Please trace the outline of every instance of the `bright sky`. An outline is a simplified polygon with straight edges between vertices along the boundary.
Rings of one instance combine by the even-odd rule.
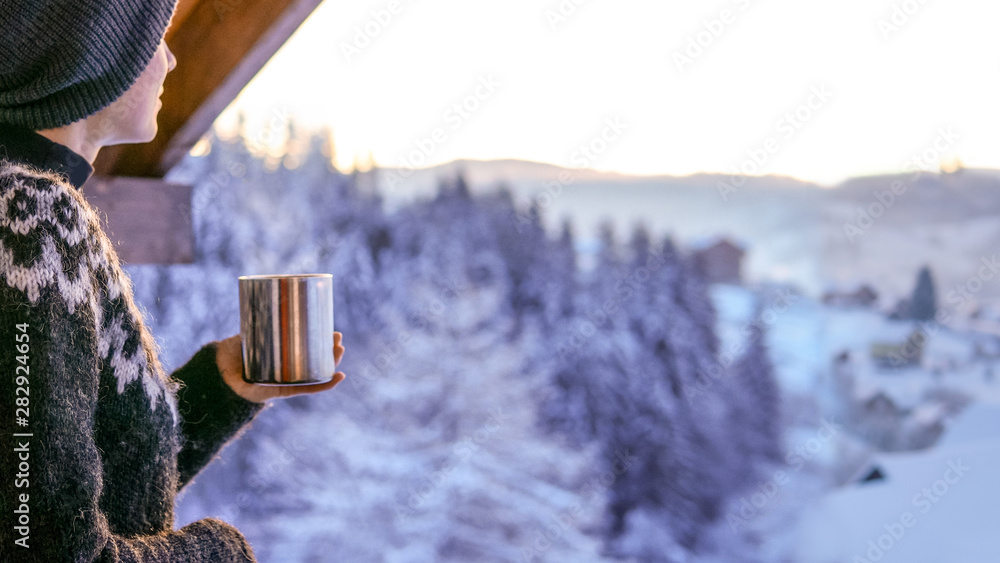
[[[220,128],[233,123],[237,107],[246,111],[252,128],[273,120],[274,112],[289,111],[303,128],[331,127],[341,169],[349,169],[356,158],[366,163],[370,152],[380,165],[431,165],[461,158],[515,158],[641,174],[686,174],[705,172],[777,173],[830,184],[855,175],[900,171],[915,154],[932,169],[957,157],[968,167],[1000,168],[1000,32],[1000,3],[987,0],[717,0],[709,2],[650,0],[509,0],[488,2],[463,0],[326,0],[220,119]]]

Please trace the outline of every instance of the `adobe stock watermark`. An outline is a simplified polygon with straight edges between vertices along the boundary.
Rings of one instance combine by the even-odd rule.
[[[933,320],[926,321],[918,321],[914,330],[902,344],[895,350],[888,354],[888,366],[895,372],[910,365],[915,360],[919,360],[926,346],[929,339],[940,331],[950,318],[950,313],[942,308],[938,310]]]
[[[730,4],[735,5],[737,10],[727,7],[720,10],[716,16],[702,21],[702,29],[688,36],[682,47],[674,50],[671,57],[678,72],[683,73],[686,67],[691,65],[716,43],[723,34],[737,22],[740,12],[745,12],[750,8],[751,0],[730,0]]]
[[[350,41],[342,41],[340,45],[341,51],[347,63],[352,64],[355,57],[359,56],[368,47],[389,27],[404,10],[404,2],[400,0],[389,0],[384,7],[369,12],[370,17],[365,22],[355,26],[353,35]]]
[[[902,167],[905,172],[914,172],[907,181],[894,179],[887,190],[874,190],[873,195],[874,200],[866,206],[858,206],[854,219],[843,224],[843,230],[849,242],[855,242],[857,238],[866,233],[896,202],[897,198],[905,194],[909,187],[908,182],[914,182],[929,169],[939,165],[943,155],[953,148],[961,137],[954,131],[952,126],[938,128],[934,140],[926,147],[903,162]]]
[[[570,164],[580,169],[590,167],[610,149],[616,143],[630,127],[618,116],[605,119],[599,132],[588,140],[576,147],[569,156]],[[511,220],[519,234],[530,232],[525,229],[533,224],[527,210],[535,209],[540,212],[549,208],[557,198],[561,196],[564,189],[577,181],[577,174],[570,170],[562,170],[556,179],[544,182],[542,191],[532,197],[530,202],[525,211],[511,211]]]
[[[251,488],[251,492],[241,492],[236,495],[236,506],[241,510],[247,509],[260,499],[275,481],[279,481],[285,479],[294,465],[296,473],[300,473],[305,464],[301,456],[310,450],[299,436],[293,435],[287,440],[278,441],[279,451],[264,457],[266,462],[253,465],[254,469],[247,481],[247,485]]]
[[[733,532],[737,532],[741,526],[745,526],[759,515],[761,511],[777,497],[782,487],[790,482],[790,473],[797,473],[839,434],[842,427],[833,421],[822,419],[821,424],[815,436],[811,437],[803,444],[787,452],[785,462],[790,469],[787,471],[783,469],[775,471],[768,479],[757,484],[756,489],[752,493],[740,497],[738,507],[728,512],[726,518]]]
[[[268,508],[261,503],[265,493],[272,487],[275,482],[286,480],[290,470],[293,466],[297,474],[302,474],[302,468],[309,465],[309,460],[303,458],[301,454],[311,451],[309,445],[303,442],[299,436],[292,435],[289,439],[271,442],[278,446],[278,452],[271,451],[264,457],[266,461],[254,465],[252,471],[245,479],[246,486],[250,490],[237,493],[233,501],[220,506],[215,516],[227,521],[233,521],[239,518],[243,511],[251,510],[255,512]]]
[[[414,335],[442,317],[450,304],[457,300],[463,293],[461,288],[453,282],[449,281],[439,295],[424,305],[415,327],[408,326],[383,345],[381,351],[375,356],[374,361],[366,360],[360,372],[356,377],[348,378],[348,384],[353,388],[363,390],[376,381],[388,375],[389,369],[399,358]]]
[[[702,376],[696,384],[688,386],[685,390],[685,398],[688,403],[693,405],[696,400],[707,398],[711,389],[721,380],[733,375],[730,369],[745,352],[757,339],[762,338],[767,328],[773,326],[783,314],[789,310],[801,297],[786,289],[781,289],[763,310],[752,319],[741,327],[740,332],[743,337],[742,341],[734,343],[727,348],[720,351],[715,361],[708,369],[699,371]]]
[[[946,302],[954,306],[951,311],[942,306],[938,308],[933,319],[926,321],[918,321],[915,329],[900,348],[888,356],[891,368],[895,371],[915,360],[925,347],[929,338],[934,335],[951,320],[952,312],[962,311],[988,283],[1000,274],[1000,261],[995,254],[988,257],[983,255],[979,261],[979,266],[975,273],[964,282],[958,284],[945,295]]]
[[[428,135],[413,139],[414,149],[404,156],[398,156],[398,168],[388,170],[385,176],[385,187],[394,192],[397,185],[402,183],[413,174],[416,169],[428,161],[437,151],[444,144],[449,140],[447,128],[454,132],[460,130],[486,102],[492,98],[502,84],[496,80],[492,74],[478,77],[476,84],[469,93],[451,104],[441,115],[444,125],[433,128]]]
[[[916,322],[916,328],[899,348],[888,355],[889,367],[896,371],[908,365],[914,360],[919,358],[926,346],[929,339],[940,331],[942,327],[950,321],[952,313],[942,306],[936,312],[934,318],[928,321],[920,321]],[[948,303],[954,305],[954,310],[960,310],[970,302],[978,292],[982,290],[986,282],[992,280],[1000,271],[1000,262],[995,255],[989,257],[981,256],[979,268],[976,273],[964,282],[959,284],[947,293],[945,298]]]
[[[730,174],[726,181],[719,180],[716,184],[718,194],[724,203],[728,200],[729,196],[737,192],[748,180],[749,176],[761,173],[772,157],[782,149],[782,144],[791,141],[830,101],[835,96],[826,84],[812,86],[802,102],[787,111],[775,121],[774,134],[768,137],[757,146],[746,148],[747,157],[736,166],[730,166]]]
[[[579,320],[574,323],[571,336],[562,344],[558,348],[558,354],[563,361],[567,360],[569,355],[583,346],[589,338],[595,335],[598,329],[610,320],[612,315],[635,293],[652,279],[653,274],[662,269],[666,264],[666,257],[671,256],[663,247],[656,248],[651,246],[647,255],[644,265],[636,267],[627,275],[616,282],[614,286],[615,295],[605,300],[599,308],[586,312],[586,320]]]
[[[233,158],[229,158],[222,163],[220,167],[208,175],[208,181],[193,192],[191,209],[186,211],[191,213],[195,211],[207,208],[221,190],[226,188],[235,179],[242,179],[247,173],[246,165]],[[286,106],[272,110],[271,115],[263,128],[250,138],[245,139],[246,147],[259,149],[269,144],[280,132],[286,128],[291,119],[290,113]],[[191,219],[190,215],[187,219]]]
[[[881,34],[884,41],[888,41],[905,26],[909,23],[914,16],[930,1],[928,0],[905,0],[901,2],[894,2],[887,17],[880,18],[877,22],[878,29]]]
[[[934,318],[928,321],[918,321],[914,330],[907,339],[899,348],[888,355],[889,362],[888,367],[897,372],[902,368],[910,365],[914,360],[918,360],[926,347],[929,338],[937,334],[950,319],[951,315],[947,310],[940,308]]]
[[[958,311],[964,310],[968,304],[975,299],[975,295],[979,293],[988,282],[994,279],[1000,271],[1000,261],[995,253],[988,257],[983,255],[980,259],[980,265],[976,273],[965,281],[955,286],[946,294],[945,299],[949,304],[954,305],[954,309]]]
[[[160,83],[155,81],[140,81],[135,82],[128,96],[121,96],[104,110],[109,114],[105,119],[95,120],[92,126],[97,129],[87,132],[95,138],[101,138],[105,136],[117,137],[124,124],[130,126],[134,123],[137,114],[141,114],[147,111],[145,106],[150,98],[159,95]],[[76,163],[81,157],[74,153],[70,158],[71,162]]]
[[[587,3],[588,0],[562,0],[545,11],[544,15],[552,31],[555,31],[561,25],[566,22],[575,15],[580,7]]]
[[[310,252],[297,257],[288,264],[284,271],[301,272],[311,272],[317,270],[320,264],[320,256],[324,255],[329,256],[335,253],[342,246],[341,237],[336,233],[330,233],[318,240],[314,240],[315,246]]]
[[[917,514],[922,514],[926,514],[950,492],[951,488],[961,481],[964,476],[971,470],[971,466],[965,465],[960,458],[956,460],[948,460],[946,468],[942,476],[913,496],[911,500],[912,507],[916,510],[916,514],[909,510],[902,512],[898,518],[890,522],[884,523],[882,527],[885,532],[881,534],[876,538],[868,541],[866,550],[863,555],[855,555],[851,563],[875,563],[882,560],[887,552],[894,548],[917,524]]]
[[[578,501],[569,507],[550,516],[551,523],[534,531],[530,543],[521,547],[521,561],[528,563],[538,560],[571,528],[576,525],[583,509],[588,506],[593,505],[601,501],[602,493],[606,492],[631,466],[635,460],[634,452],[617,450],[610,468],[586,483],[581,492],[582,502]]]
[[[223,21],[227,14],[243,6],[246,0],[214,0],[213,5],[217,15],[219,22]]]
[[[510,419],[512,415],[503,412],[502,407],[496,407],[491,410],[487,421],[473,432],[466,435],[453,445],[451,453],[438,469],[423,476],[418,486],[410,488],[406,504],[397,503],[396,508],[397,516],[407,517],[416,515],[433,492],[440,488],[463,462],[467,460],[495,435],[502,427],[504,422]]]

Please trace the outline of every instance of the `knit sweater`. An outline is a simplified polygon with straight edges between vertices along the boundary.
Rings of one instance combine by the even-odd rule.
[[[225,522],[208,517],[174,531],[174,496],[265,406],[240,397],[223,381],[215,362],[215,342],[204,347],[169,377],[160,365],[155,344],[132,297],[131,285],[94,211],[65,176],[21,162],[0,159],[0,562],[254,562],[253,550],[240,532]]]

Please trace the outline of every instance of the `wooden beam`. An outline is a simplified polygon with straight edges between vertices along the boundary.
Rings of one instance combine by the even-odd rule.
[[[191,263],[194,259],[194,240],[191,219],[191,186],[165,182],[160,179],[93,176],[83,187],[83,195],[93,207],[97,208],[106,233],[115,245],[116,250],[123,263]]]
[[[166,34],[166,39],[169,46],[171,38],[179,27],[183,26],[184,22],[198,4],[200,0],[179,0],[175,9],[174,14]]]
[[[209,129],[214,121],[323,0],[181,0],[165,39],[179,62],[177,66],[166,78],[158,121],[158,136],[150,143],[109,147],[102,150],[94,164],[97,174],[113,176],[161,177],[181,160]]]

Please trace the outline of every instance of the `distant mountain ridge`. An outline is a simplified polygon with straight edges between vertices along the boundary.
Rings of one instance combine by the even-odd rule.
[[[462,171],[472,191],[491,190],[499,184],[517,186],[532,183],[559,181],[561,175],[569,174],[573,183],[639,183],[660,182],[666,185],[678,185],[714,188],[717,181],[729,181],[730,175],[702,173],[685,176],[677,176],[664,174],[650,175],[633,174],[584,168],[570,168],[548,163],[516,159],[483,160],[475,159],[460,159],[430,167],[413,169],[394,167],[379,168],[382,185],[395,182],[394,191],[398,193],[427,193],[436,189],[440,179],[451,179]],[[789,187],[823,189],[821,185],[785,176],[769,175],[757,177],[748,177],[748,181],[756,185],[765,183],[777,188]]]
[[[491,192],[503,183],[523,205],[538,206],[550,231],[556,233],[562,221],[570,218],[583,242],[595,242],[599,223],[610,220],[623,237],[634,224],[643,223],[655,234],[673,234],[682,244],[703,237],[727,235],[750,243],[745,272],[751,280],[781,279],[796,283],[817,295],[827,287],[869,282],[889,298],[908,294],[918,267],[929,263],[946,296],[950,289],[975,274],[980,257],[992,255],[1000,234],[1000,170],[966,169],[947,173],[933,172],[878,175],[849,179],[832,187],[781,176],[748,177],[745,184],[724,199],[718,193],[719,184],[732,181],[729,175],[715,174],[641,176],[592,170],[569,169],[545,163],[509,159],[488,161],[466,159],[415,171],[400,180],[392,194],[383,190],[389,202],[434,195],[441,180],[451,180],[462,170],[473,193]],[[1000,288],[989,285],[977,295],[983,299],[1000,298]],[[383,184],[395,169],[383,169],[378,173]],[[560,174],[573,180],[571,185],[560,184]]]
[[[663,174],[645,175],[583,168],[569,168],[549,163],[517,159],[460,159],[430,167],[411,169],[395,167],[379,168],[384,183],[387,177],[398,174],[397,187],[400,192],[416,191],[421,194],[435,189],[441,179],[451,179],[462,171],[472,190],[491,190],[498,184],[522,185],[526,183],[558,181],[561,174],[570,173],[574,183],[661,183],[666,186],[717,188],[717,182],[733,182],[733,175],[718,173],[699,173],[683,176]],[[853,177],[834,185],[826,185],[781,175],[746,176],[747,183],[755,187],[784,188],[799,188],[859,192],[883,189],[896,180],[911,182],[914,174],[904,173]],[[992,186],[1000,181],[1000,169],[969,169],[946,173],[927,171],[920,175],[919,184],[923,186],[935,184],[954,188]]]

